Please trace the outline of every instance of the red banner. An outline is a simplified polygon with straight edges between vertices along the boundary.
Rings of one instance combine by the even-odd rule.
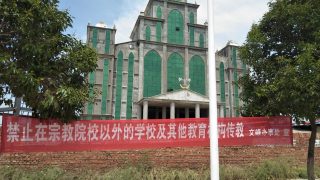
[[[193,119],[189,118],[185,119],[131,120],[103,120],[77,121],[67,124],[63,124],[53,120],[42,121],[32,118],[26,117],[4,116],[3,121],[1,147],[1,152],[32,152],[65,151],[99,150],[118,149],[137,149],[152,148],[198,146],[209,146],[209,123],[207,118]],[[292,144],[292,131],[290,118],[286,117],[260,117],[256,118],[222,118],[218,119],[219,146],[259,145],[288,145]]]

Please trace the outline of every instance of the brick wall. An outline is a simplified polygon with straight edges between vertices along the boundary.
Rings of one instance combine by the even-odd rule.
[[[75,152],[64,152],[42,153],[8,153],[0,155],[0,165],[11,165],[27,167],[59,166],[66,169],[83,168],[88,168],[97,170],[101,169],[118,167],[136,164],[140,162],[149,163],[151,166],[158,167],[185,168],[186,167],[194,169],[205,168],[209,168],[209,147],[196,147],[192,148],[169,148],[157,149],[139,150],[117,151],[97,151]],[[219,148],[220,158],[220,164],[243,165],[247,165],[253,162],[259,162],[266,159],[285,157],[292,158],[295,164],[305,164],[307,153],[307,144],[309,133],[299,134],[295,133],[294,137],[296,144],[294,147],[275,146],[261,147],[225,147]],[[316,148],[316,164],[320,165],[320,148]]]

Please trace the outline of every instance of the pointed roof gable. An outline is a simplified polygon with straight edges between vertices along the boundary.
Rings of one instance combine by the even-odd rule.
[[[147,98],[144,99],[152,100],[156,100],[173,101],[183,101],[196,102],[205,103],[209,103],[209,98],[198,93],[189,90],[185,90],[184,89],[175,91],[171,92],[168,92],[168,93],[155,96]]]

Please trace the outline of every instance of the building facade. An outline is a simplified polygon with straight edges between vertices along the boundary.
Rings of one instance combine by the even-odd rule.
[[[131,42],[115,44],[116,28],[107,28],[102,25],[95,26],[87,25],[87,44],[97,50],[99,57],[96,71],[89,73],[88,80],[93,87],[90,91],[90,96],[97,92],[94,102],[88,102],[83,112],[83,118],[88,119],[140,119],[191,118],[208,117],[209,100],[208,95],[208,56],[207,41],[208,33],[206,24],[197,24],[197,10],[200,5],[188,3],[184,0],[149,0],[144,12],[140,13],[130,36]],[[220,117],[239,116],[239,108],[241,104],[239,97],[240,90],[236,80],[245,72],[246,67],[241,62],[237,55],[237,46],[229,42],[224,49],[216,53],[218,112]]]

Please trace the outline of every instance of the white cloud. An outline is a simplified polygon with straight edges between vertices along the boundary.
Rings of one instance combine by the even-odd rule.
[[[113,22],[116,27],[117,30],[116,35],[116,43],[126,42],[130,40],[131,31],[133,30],[136,21],[141,11],[144,11],[148,1],[144,0],[135,0],[133,4],[132,0],[126,0],[125,7],[121,7],[118,9],[123,9],[121,13],[120,11],[119,13],[123,14],[116,19]]]
[[[225,45],[228,40],[232,40],[240,45],[244,43],[248,31],[249,31],[252,24],[257,22],[261,19],[263,15],[268,9],[268,4],[269,0],[216,0],[215,15],[215,31],[216,45],[216,49],[220,49]]]

